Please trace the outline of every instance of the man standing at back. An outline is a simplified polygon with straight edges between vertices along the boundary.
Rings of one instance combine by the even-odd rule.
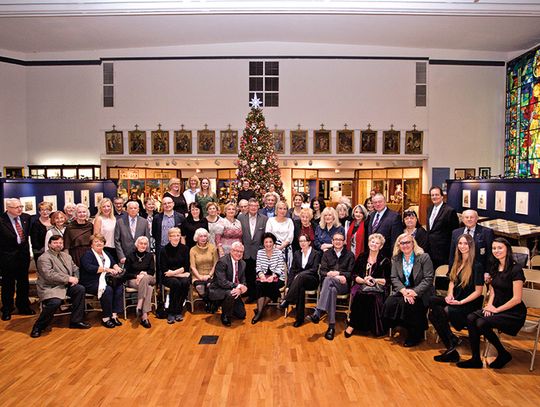
[[[428,237],[428,254],[430,255],[435,271],[440,265],[448,264],[452,235],[453,230],[459,228],[459,221],[455,209],[444,203],[442,189],[438,186],[433,186],[430,190],[430,196],[433,204],[428,209],[428,223],[427,227]]]
[[[381,251],[383,255],[389,259],[391,258],[394,245],[397,238],[403,231],[401,219],[398,213],[393,211],[387,207],[385,197],[380,193],[376,193],[371,200],[375,211],[369,216],[367,223],[367,232],[365,242],[366,251],[369,250],[368,246],[369,236],[374,233],[379,233],[383,235],[385,239],[385,243]]]
[[[139,204],[134,201],[129,201],[127,204],[127,213],[123,216],[118,218],[115,229],[115,246],[118,259],[121,264],[124,264],[128,254],[135,250],[135,240],[141,236],[145,236],[150,240],[150,233],[148,223],[145,219],[138,215],[139,211]]]

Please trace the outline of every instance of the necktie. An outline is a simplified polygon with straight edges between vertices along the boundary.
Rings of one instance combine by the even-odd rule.
[[[430,230],[433,226],[433,224],[438,212],[438,207],[436,207],[434,206],[430,219],[429,218]]]
[[[15,217],[15,224],[16,230],[20,240],[20,243],[24,243],[25,241],[25,236],[18,216],[16,219]]]
[[[377,212],[376,216],[375,217],[374,221],[372,225],[373,229],[376,229],[378,227],[380,219],[380,213]]]
[[[233,269],[234,275],[234,282],[235,284],[239,284],[238,271],[238,263],[236,260],[234,263],[234,271]]]
[[[136,218],[130,218],[130,228],[132,237],[135,238],[136,222]]]
[[[466,234],[471,235],[471,231],[468,227],[466,230]]]

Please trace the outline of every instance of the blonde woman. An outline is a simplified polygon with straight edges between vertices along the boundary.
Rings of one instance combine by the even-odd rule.
[[[338,232],[345,236],[346,236],[344,228],[340,225],[337,212],[333,207],[327,207],[322,211],[319,223],[315,231],[315,240],[314,245],[317,250],[325,251],[333,247],[332,240],[333,235]]]
[[[276,248],[282,251],[285,257],[286,263],[289,269],[292,262],[292,244],[294,237],[294,223],[287,215],[288,208],[286,202],[281,201],[276,204],[276,216],[272,218],[269,218],[266,224],[265,232],[273,234],[276,238]]]
[[[200,191],[199,188],[199,182],[200,184],[199,178],[195,175],[194,175],[189,178],[188,185],[190,186],[184,191],[183,196],[185,200],[188,207],[193,202],[195,202],[195,198],[196,194]]]
[[[223,229],[220,234],[215,234],[215,239],[218,250],[219,256],[222,257],[227,254],[229,254],[233,243],[238,242],[242,243],[242,227],[240,221],[236,217],[236,205],[232,203],[225,204],[224,210],[225,214],[225,218],[222,219]]]
[[[174,211],[175,211],[187,217],[188,207],[185,198],[180,189],[181,182],[179,178],[171,178],[168,184],[170,190],[164,193],[163,198],[167,197],[171,197],[174,203]]]
[[[195,231],[194,238],[196,245],[190,249],[190,264],[192,280],[192,283],[199,295],[205,301],[205,311],[210,313],[210,302],[208,298],[208,293],[207,286],[213,277],[216,264],[218,260],[218,256],[215,246],[209,242],[209,231],[203,228],[200,228]]]
[[[108,198],[103,198],[98,205],[98,210],[94,220],[93,234],[100,234],[105,237],[106,241],[104,249],[111,258],[116,262],[116,251],[114,243],[114,234],[116,223],[116,219],[114,215],[113,206],[112,201]]]
[[[383,316],[386,329],[401,326],[407,328],[407,336],[403,346],[410,347],[418,345],[422,340],[424,331],[428,328],[426,313],[430,298],[434,291],[433,283],[434,275],[433,265],[430,258],[416,242],[414,238],[407,233],[402,233],[396,240],[393,253],[391,273],[391,282],[394,293],[387,298],[384,305]]]

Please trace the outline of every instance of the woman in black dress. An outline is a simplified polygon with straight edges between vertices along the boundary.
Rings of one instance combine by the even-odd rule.
[[[426,250],[428,241],[427,231],[422,227],[414,210],[406,210],[403,214],[403,223],[404,233],[407,233],[413,237],[416,241],[418,245],[424,250]]]
[[[208,220],[204,217],[202,217],[202,210],[201,205],[197,202],[192,202],[189,206],[189,214],[185,220],[181,225],[181,230],[184,241],[186,246],[190,249],[195,246],[196,242],[194,240],[195,231],[200,228],[208,230]]]
[[[389,290],[390,272],[391,265],[390,260],[383,256],[380,251],[386,241],[383,235],[376,233],[369,236],[368,243],[369,251],[362,254],[357,259],[353,272],[353,278],[354,284],[351,290],[352,301],[350,318],[344,334],[346,338],[352,336],[354,329],[361,331],[369,331],[376,337],[384,335],[386,331],[383,326],[382,313],[384,302]]]
[[[482,335],[496,348],[498,355],[496,359],[487,366],[496,369],[503,368],[513,357],[503,346],[494,329],[514,337],[524,325],[527,311],[526,307],[522,300],[522,292],[525,279],[522,267],[513,260],[511,246],[505,238],[495,238],[492,244],[492,252],[494,259],[490,268],[491,281],[488,304],[481,310],[476,311],[468,315],[467,322],[472,358],[456,365],[461,368],[482,368],[483,364],[480,355],[480,336]]]
[[[163,197],[172,197],[174,204],[174,211],[178,212],[185,216],[187,215],[188,209],[186,201],[181,191],[180,184],[180,179],[176,178],[171,178],[169,181],[169,191],[164,193]]]
[[[152,306],[152,299],[153,289],[156,282],[155,275],[155,269],[154,254],[148,251],[149,245],[149,239],[145,236],[139,236],[135,242],[135,250],[129,253],[126,257],[124,278],[128,287],[136,289],[138,294],[137,308],[137,315],[140,319],[140,324],[147,329],[151,327],[150,321],[148,319],[148,314],[151,310]]]
[[[475,246],[473,238],[468,234],[463,234],[458,239],[455,254],[455,259],[449,277],[450,281],[446,297],[435,296],[430,299],[430,309],[429,318],[447,349],[444,353],[435,356],[434,360],[440,362],[458,362],[460,357],[456,348],[459,339],[451,332],[450,323],[456,330],[461,331],[467,324],[467,315],[482,308],[483,299],[482,292],[484,281],[482,265],[475,261]]]
[[[170,289],[169,296],[169,303],[167,321],[170,325],[183,320],[182,311],[183,305],[187,297],[191,282],[190,275],[189,250],[185,245],[180,242],[181,236],[179,228],[174,227],[168,230],[169,243],[161,249],[159,260],[159,270],[163,284]]]
[[[417,244],[413,237],[405,233],[397,237],[394,248],[392,261],[391,280],[394,293],[386,299],[383,310],[383,320],[386,328],[401,326],[407,328],[407,336],[403,346],[410,347],[418,345],[422,340],[424,331],[428,328],[426,313],[429,301],[434,291],[433,283],[434,275],[433,265],[429,256]]]

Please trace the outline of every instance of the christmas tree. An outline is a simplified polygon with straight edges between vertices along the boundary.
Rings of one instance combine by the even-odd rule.
[[[275,186],[276,191],[283,200],[283,190],[277,156],[275,151],[273,134],[270,132],[265,123],[265,118],[260,107],[260,101],[255,94],[250,103],[252,107],[246,119],[246,125],[240,143],[240,151],[237,162],[237,179],[233,189],[234,200],[242,186],[242,181],[246,179],[250,182],[251,187],[255,192],[257,199],[261,200],[264,195],[268,191],[271,184]]]

